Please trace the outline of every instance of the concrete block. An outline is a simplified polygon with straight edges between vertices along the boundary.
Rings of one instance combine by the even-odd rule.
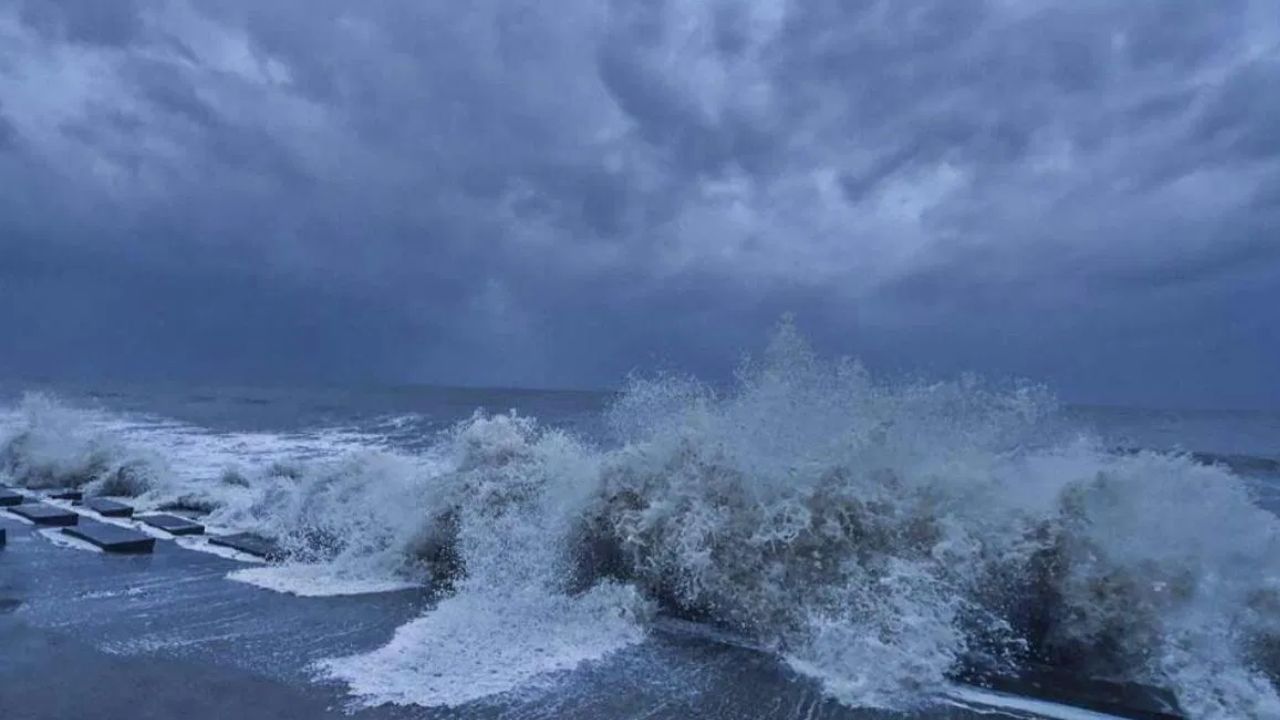
[[[10,507],[23,504],[24,500],[24,496],[7,488],[0,488],[0,507]]]
[[[126,554],[137,554],[150,553],[154,550],[155,538],[131,529],[91,521],[83,523],[76,527],[63,528],[62,533],[93,544],[108,552]]]
[[[14,507],[9,507],[9,511],[38,525],[62,527],[73,526],[77,524],[79,516],[75,512],[44,504],[26,504]]]
[[[67,489],[50,491],[46,496],[51,499],[77,501],[82,500],[83,494],[81,490]]]
[[[211,536],[209,542],[215,545],[227,547],[268,560],[282,560],[285,555],[284,551],[275,543],[259,536],[247,533],[239,533],[223,536]]]
[[[91,498],[83,501],[83,506],[92,510],[105,517],[118,517],[123,518],[132,517],[134,511],[131,506],[104,498]]]
[[[148,525],[161,529],[173,535],[194,535],[203,534],[205,530],[204,526],[200,524],[179,516],[161,514],[157,515],[139,516],[137,519]]]

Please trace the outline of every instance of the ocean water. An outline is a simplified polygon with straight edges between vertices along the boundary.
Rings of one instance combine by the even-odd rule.
[[[766,651],[847,707],[911,712],[953,699],[956,674],[1048,664],[1082,674],[1166,686],[1195,718],[1280,717],[1280,413],[1069,407],[1035,384],[883,379],[851,361],[817,357],[785,328],[760,359],[744,363],[734,383],[719,388],[671,375],[638,380],[616,393],[421,388],[294,388],[26,385],[0,387],[0,481],[32,488],[80,486],[89,494],[128,498],[140,508],[196,513],[214,527],[259,533],[288,549],[288,562],[234,571],[231,579],[297,595],[363,594],[419,585],[435,589],[439,601],[397,629],[385,647],[317,662],[317,679],[342,683],[354,703],[458,708],[537,685],[644,643],[658,623],[686,622]]]

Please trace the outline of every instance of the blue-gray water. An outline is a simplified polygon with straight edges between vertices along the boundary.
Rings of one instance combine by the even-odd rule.
[[[324,427],[358,428],[382,433],[404,447],[420,446],[438,432],[480,410],[498,413],[513,410],[588,437],[599,436],[600,415],[619,394],[613,391],[464,388],[425,386],[332,386],[276,387],[157,385],[81,385],[66,383],[0,383],[0,403],[14,407],[26,393],[46,393],[78,407],[100,409],[125,415],[176,420],[213,431],[229,433],[251,431],[289,433]],[[1066,420],[1118,447],[1190,452],[1280,461],[1280,411],[1215,409],[1175,409],[1063,404]]]
[[[638,384],[621,393],[408,387],[332,388],[10,386],[0,389],[0,474],[30,489],[73,484],[148,508],[201,514],[213,527],[266,534],[291,550],[290,563],[232,576],[271,591],[326,597],[407,584],[427,591],[431,600],[379,611],[361,623],[390,626],[350,647],[319,641],[310,650],[281,648],[284,680],[314,676],[356,706],[516,708],[513,696],[576,676],[586,688],[633,662],[649,667],[655,654],[683,667],[684,692],[732,693],[726,667],[759,674],[758,660],[678,649],[654,618],[686,617],[767,650],[775,682],[807,682],[796,703],[829,702],[832,708],[944,713],[947,683],[962,666],[1055,662],[1084,673],[1169,687],[1196,718],[1269,713],[1276,706],[1271,650],[1280,634],[1266,608],[1280,597],[1280,541],[1274,514],[1280,506],[1280,413],[1061,406],[1035,389],[989,389],[968,383],[898,385],[801,357],[756,369],[735,388],[716,391],[673,379]],[[153,629],[153,644],[103,639],[116,652],[146,658],[174,647]],[[334,601],[335,618],[384,596],[385,592]],[[603,696],[564,691],[588,708]],[[49,623],[62,607],[31,616]],[[651,687],[633,700],[658,703]],[[137,629],[112,623],[104,636]]]

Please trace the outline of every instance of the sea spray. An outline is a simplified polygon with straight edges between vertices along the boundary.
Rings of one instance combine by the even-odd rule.
[[[648,603],[630,586],[603,581],[580,593],[565,592],[571,555],[568,535],[594,493],[599,457],[562,432],[540,430],[533,420],[513,414],[490,417],[478,414],[451,432],[445,441],[452,452],[452,470],[437,477],[427,521],[431,538],[447,533],[457,579],[449,595],[423,617],[399,629],[389,645],[368,654],[330,660],[319,665],[325,675],[346,681],[354,694],[371,702],[452,706],[511,691],[534,682],[546,682],[556,674],[644,639],[641,619],[648,614]]]
[[[1280,523],[1255,505],[1244,483],[1222,468],[1199,465],[1182,455],[1108,453],[1097,440],[1065,429],[1052,398],[1033,386],[994,390],[968,379],[953,383],[881,382],[855,363],[821,361],[785,326],[761,363],[746,365],[733,392],[720,396],[690,381],[637,382],[612,411],[622,444],[602,464],[601,500],[593,526],[609,532],[619,560],[610,572],[682,614],[731,626],[775,647],[795,668],[820,678],[833,695],[852,704],[900,708],[925,701],[965,664],[998,669],[1029,661],[1055,663],[1083,673],[1169,685],[1195,717],[1280,717],[1276,693],[1255,648],[1275,643]]]
[[[518,413],[478,414],[424,443],[425,452],[392,452],[376,442],[255,438],[250,462],[245,439],[212,438],[200,473],[156,479],[141,497],[145,503],[198,502],[220,523],[269,535],[292,550],[291,562],[259,582],[320,593],[326,578],[434,584],[439,601],[380,650],[322,665],[368,703],[458,704],[542,681],[641,639],[653,607],[747,635],[850,705],[904,708],[930,702],[961,671],[1047,663],[1085,674],[1168,686],[1193,718],[1280,717],[1275,683],[1280,642],[1280,523],[1257,505],[1248,485],[1226,467],[1199,464],[1189,455],[1116,451],[1067,422],[1050,394],[1033,385],[992,386],[967,377],[953,382],[885,381],[852,361],[821,359],[787,326],[759,360],[744,363],[733,388],[718,391],[686,377],[635,379],[607,414],[612,440],[598,447]],[[72,441],[64,448],[6,441],[6,468],[53,466],[55,476],[75,475],[84,458],[107,458],[107,467],[152,450],[140,434],[94,440],[97,416],[32,400],[33,416],[16,427],[63,428],[46,437]],[[192,463],[174,461],[188,446],[165,432],[160,453],[174,473]],[[223,481],[220,464],[237,466],[232,483]]]
[[[97,495],[136,496],[145,492],[166,474],[165,459],[151,450],[130,445],[109,429],[112,419],[109,415],[66,407],[47,394],[28,392],[0,426],[0,478],[15,485],[35,489],[82,489]]]
[[[427,483],[435,473],[430,459],[376,450],[355,451],[333,460],[292,465],[274,464],[264,473],[222,490],[223,501],[207,516],[210,522],[271,537],[290,557],[284,567],[255,568],[233,574],[233,578],[300,595],[345,594],[411,586],[427,573],[414,549],[424,531],[422,515],[429,512],[433,496]]]
[[[963,655],[974,650],[1004,657],[1022,640],[982,600],[986,585],[1010,555],[1027,556],[1037,548],[1028,536],[1052,497],[1004,493],[1021,448],[1045,442],[1037,422],[1053,410],[1048,398],[1036,388],[1022,386],[1004,394],[984,390],[975,381],[885,386],[854,362],[821,362],[789,327],[784,327],[761,362],[743,367],[736,391],[722,397],[689,381],[635,382],[611,414],[623,445],[605,461],[598,525],[611,531],[624,562],[617,574],[665,601],[671,610],[730,626],[775,647],[797,667],[821,675],[835,695],[854,704],[898,707],[928,701]],[[986,647],[972,647],[961,618],[980,620]]]

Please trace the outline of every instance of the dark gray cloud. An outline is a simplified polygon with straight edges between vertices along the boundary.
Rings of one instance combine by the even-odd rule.
[[[788,310],[821,346],[891,369],[1024,375],[1048,380],[1071,398],[1119,402],[1280,405],[1280,238],[1280,11],[1270,2],[1013,2],[982,0],[702,2],[422,3],[407,0],[232,2],[27,0],[0,4],[0,325],[16,340],[0,358],[0,372],[248,380],[367,379],[538,385],[612,385],[628,370],[667,367],[720,376]]]
[[[137,3],[132,0],[104,3],[93,0],[18,0],[20,20],[49,41],[66,41],[107,46],[126,46],[137,39],[143,28]]]

